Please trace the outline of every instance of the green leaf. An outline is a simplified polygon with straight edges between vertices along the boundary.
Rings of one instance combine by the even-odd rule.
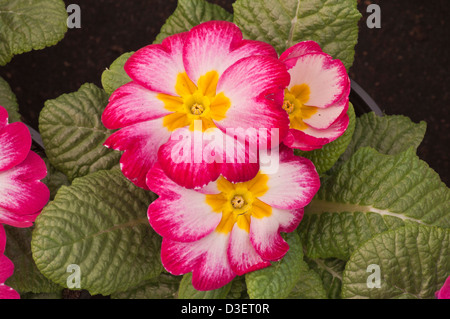
[[[188,31],[193,27],[204,22],[214,20],[219,20],[232,21],[232,14],[228,12],[220,6],[210,3],[204,0],[179,0],[177,7],[173,14],[167,19],[160,32],[153,43],[161,43],[164,38],[174,34]]]
[[[100,171],[74,180],[71,186],[62,186],[53,201],[48,204],[36,220],[31,245],[34,259],[38,268],[45,276],[61,286],[67,287],[68,272],[67,267],[72,264],[79,265],[81,273],[81,288],[89,291],[91,295],[100,294],[104,295],[124,291],[137,285],[143,281],[159,275],[162,269],[159,252],[161,240],[151,228],[147,218],[148,205],[155,199],[156,195],[135,186],[124,177],[120,170],[115,169],[108,171]]]
[[[320,277],[315,271],[309,269],[305,263],[302,269],[301,276],[291,292],[288,297],[290,299],[327,299],[327,295]]]
[[[355,129],[355,114],[354,109],[352,104],[350,102],[348,112],[349,120],[349,124],[347,129],[344,134],[334,141],[330,143],[323,146],[322,149],[319,149],[307,152],[296,149],[293,151],[296,155],[308,158],[313,162],[319,175],[321,175],[329,170],[336,163],[339,158],[346,150],[351,140]]]
[[[263,41],[273,45],[279,54],[300,41],[309,40],[316,41],[326,53],[343,62],[348,70],[352,64],[354,57],[354,48],[357,42],[358,34],[358,22],[361,16],[357,8],[357,2],[353,0],[332,1],[326,0],[263,0],[259,1],[247,0],[238,0],[233,4],[234,14],[234,21],[241,29],[246,38]]]
[[[57,192],[62,185],[66,185],[67,186],[71,184],[68,180],[67,176],[62,173],[52,166],[48,160],[49,159],[44,159],[45,162],[47,167],[47,176],[41,181],[46,184],[50,191],[50,200],[53,200]]]
[[[14,264],[14,272],[12,276],[7,279],[6,284],[20,293],[61,293],[63,288],[52,282],[42,275],[36,266],[32,257],[31,246],[31,240],[32,228],[18,228],[5,225],[5,229],[7,236],[7,241],[5,254]]]
[[[380,153],[394,155],[407,150],[412,147],[416,150],[424,137],[426,129],[426,123],[423,121],[417,124],[413,122],[407,117],[400,115],[390,115],[378,116],[373,112],[364,114],[356,119],[355,131],[352,139],[347,149],[340,159],[340,162],[348,160],[359,148],[368,146],[374,148]]]
[[[393,298],[397,299],[410,298],[435,298],[435,292],[441,288],[450,273],[450,230],[437,227],[418,225],[408,225],[381,234],[366,242],[353,253],[346,266],[343,277],[343,286],[342,293],[344,298],[363,298],[384,299]],[[370,288],[367,283],[375,283],[376,270],[367,269],[369,265],[379,265],[380,288]]]
[[[245,276],[236,276],[231,283],[231,287],[226,297],[226,299],[249,299],[249,297],[247,293],[247,287],[245,281]]]
[[[118,57],[111,65],[111,66],[102,73],[101,81],[104,89],[107,94],[110,95],[118,88],[123,85],[131,81],[131,78],[127,74],[124,69],[125,64],[128,59],[134,52],[127,52]]]
[[[346,264],[347,263],[341,260],[333,258],[328,259],[306,259],[307,262],[311,269],[318,273],[323,283],[324,288],[329,299],[341,299],[341,291],[343,272]]]
[[[62,172],[71,180],[99,170],[110,169],[119,163],[121,153],[106,148],[103,144],[106,139],[113,131],[107,129],[102,125],[101,115],[108,102],[108,94],[93,84],[86,83],[76,93],[64,94],[53,100],[47,100],[39,118],[39,127],[49,161],[58,170]]]
[[[62,39],[67,29],[67,18],[68,16],[64,2],[60,0],[0,0],[0,65],[4,65],[10,61],[14,55],[34,50],[42,49],[46,47],[54,45]]]
[[[435,172],[423,161],[418,158],[413,148],[396,155],[387,155],[381,154],[371,148],[360,148],[348,161],[338,168],[334,174],[325,180],[316,196],[306,208],[304,218],[299,228],[299,232],[306,247],[306,255],[311,258],[329,258],[334,257],[344,260],[348,260],[349,256],[361,243],[382,232],[409,223],[440,226],[446,228],[450,228],[450,190],[440,179],[439,175]]]
[[[199,291],[194,288],[192,284],[192,273],[188,273],[183,276],[179,287],[178,298],[181,299],[224,299],[229,292],[232,284],[230,283],[218,289],[207,291]]]
[[[145,281],[134,287],[124,292],[112,294],[111,297],[113,299],[173,299],[177,298],[178,289],[181,280],[181,276],[175,276],[165,273],[161,273],[159,276]]]
[[[9,123],[17,122],[20,121],[19,107],[18,106],[17,100],[15,95],[12,91],[7,81],[0,77],[0,106],[4,107],[8,112],[9,119]]]
[[[302,246],[299,237],[296,233],[289,233],[285,238],[290,248],[284,257],[280,261],[272,263],[269,267],[248,273],[245,276],[248,292],[251,299],[282,299],[288,297],[305,271],[309,269],[303,260]]]

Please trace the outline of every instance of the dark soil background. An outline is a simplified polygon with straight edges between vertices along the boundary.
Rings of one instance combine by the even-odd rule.
[[[448,185],[450,180],[449,164],[450,96],[449,68],[450,10],[448,0],[404,0],[400,1],[384,0],[374,1],[360,0],[358,6],[363,16],[360,22],[359,42],[356,47],[355,63],[350,70],[350,77],[363,87],[386,114],[402,114],[408,116],[415,122],[423,120],[429,123],[425,139],[419,149],[419,156],[441,175],[442,180]],[[120,54],[138,49],[152,42],[163,24],[176,7],[176,0],[149,0],[145,1],[115,0],[65,0],[66,6],[73,3],[81,6],[81,29],[69,29],[63,40],[53,47],[16,56],[10,63],[0,69],[0,75],[8,81],[17,97],[24,120],[37,130],[39,113],[47,99],[53,99],[64,93],[75,92],[85,81],[100,85],[101,74]],[[381,6],[381,29],[369,29],[366,24],[366,8],[371,2]],[[233,0],[217,0],[209,2],[217,3],[231,12]]]

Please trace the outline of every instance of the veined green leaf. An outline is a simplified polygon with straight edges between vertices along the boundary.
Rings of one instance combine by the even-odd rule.
[[[305,258],[307,262],[311,269],[318,273],[323,283],[324,288],[329,299],[341,299],[341,292],[343,272],[346,264],[344,261],[335,258],[323,259],[309,259]]]
[[[20,121],[19,107],[18,106],[17,100],[15,95],[12,91],[7,81],[0,77],[0,106],[4,107],[8,112],[8,117],[9,123],[17,122]]]
[[[387,155],[381,154],[371,148],[360,148],[349,161],[340,166],[333,175],[325,180],[316,196],[305,210],[305,215],[299,228],[299,232],[306,247],[307,256],[311,258],[329,258],[334,257],[344,260],[348,260],[349,256],[361,243],[382,232],[409,223],[440,226],[446,228],[450,228],[450,191],[435,172],[423,161],[417,157],[413,148],[396,155]]]
[[[402,298],[434,299],[436,291],[441,288],[450,273],[450,229],[418,225],[410,225],[388,231],[374,237],[359,247],[352,255],[346,266],[343,276],[343,284],[342,293],[344,298],[370,298],[375,299]],[[379,288],[375,287],[379,276]]]
[[[258,1],[248,0],[238,0],[233,4],[234,14],[234,21],[242,30],[245,37],[250,39],[263,41],[272,44],[279,54],[300,41],[311,40],[318,42],[323,51],[342,61],[348,70],[352,64],[354,57],[354,47],[357,43],[358,33],[358,22],[361,16],[355,0],[330,1],[326,0],[262,0]]]
[[[12,276],[7,279],[6,284],[13,288],[21,294],[26,293],[61,293],[63,288],[60,286],[54,283],[42,275],[36,266],[32,256],[31,248],[32,228],[17,228],[6,225],[5,229],[7,236],[7,242],[5,254],[14,264],[14,272]]]
[[[67,186],[71,184],[68,180],[67,176],[62,173],[55,168],[49,163],[48,159],[44,159],[45,162],[47,167],[47,176],[41,181],[46,184],[50,191],[50,200],[53,200],[58,190],[62,185],[66,185]]]
[[[336,163],[339,158],[346,150],[349,144],[352,139],[353,133],[355,129],[355,114],[354,109],[352,104],[350,102],[348,112],[349,120],[349,124],[347,130],[339,138],[334,141],[330,143],[325,145],[320,149],[315,150],[306,152],[307,151],[294,150],[294,153],[299,156],[305,157],[311,160],[314,164],[319,175],[321,175],[329,170]]]
[[[14,55],[34,50],[42,49],[49,46],[54,45],[62,39],[67,29],[67,18],[68,16],[64,2],[60,0],[0,0],[0,65],[4,65],[10,61]]]
[[[353,137],[345,152],[340,158],[340,162],[348,160],[359,148],[368,146],[373,148],[383,154],[395,155],[406,150],[411,147],[417,149],[424,137],[426,129],[426,123],[423,121],[417,124],[413,122],[407,117],[400,115],[393,115],[377,116],[373,111],[362,115],[356,119],[356,125]]]
[[[112,294],[111,297],[113,299],[173,299],[177,298],[178,289],[182,276],[175,276],[165,273],[161,273],[160,275],[151,279],[145,281],[136,286],[124,292]]]
[[[53,201],[48,204],[36,220],[31,245],[34,259],[38,268],[45,276],[61,286],[67,287],[67,281],[71,273],[66,271],[70,264],[78,265],[81,273],[80,280],[80,288],[88,290],[91,295],[99,294],[106,295],[127,290],[146,280],[159,275],[162,269],[159,252],[161,239],[152,229],[147,218],[148,205],[155,199],[156,195],[135,186],[124,177],[120,170],[114,169],[109,171],[100,171],[74,180],[71,186],[62,186]]]
[[[99,170],[110,169],[119,163],[121,153],[106,148],[103,144],[106,139],[113,131],[106,129],[101,122],[101,115],[108,102],[108,96],[105,91],[92,84],[86,83],[75,93],[64,94],[53,100],[48,100],[40,114],[39,121],[39,127],[49,161],[57,169],[65,174],[71,180]]]
[[[177,8],[162,27],[160,32],[153,43],[161,43],[165,37],[178,33],[188,31],[193,27],[204,22],[214,20],[219,20],[232,21],[232,15],[220,6],[208,2],[204,0],[179,0]]]
[[[127,52],[118,57],[111,65],[111,66],[102,73],[101,81],[104,89],[107,94],[111,95],[116,89],[125,84],[131,81],[131,79],[127,74],[124,69],[125,64],[128,59],[134,52]]]
[[[290,247],[288,252],[280,261],[272,263],[269,267],[248,273],[245,276],[248,292],[251,299],[269,299],[298,298],[316,298],[325,297],[321,281],[317,274],[311,272],[311,271],[303,259],[302,247],[299,236],[295,233],[289,233],[285,238]]]

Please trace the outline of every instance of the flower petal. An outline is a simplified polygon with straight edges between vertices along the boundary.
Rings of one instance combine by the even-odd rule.
[[[154,120],[143,122],[128,126],[112,134],[104,143],[106,147],[121,151],[124,151],[120,161],[122,171],[125,176],[136,185],[141,188],[148,189],[146,183],[146,176],[148,172],[157,161],[157,156],[158,150],[162,144],[166,143],[170,136],[170,132],[163,126],[163,119],[159,118]]]
[[[257,218],[253,216],[251,217],[249,238],[257,253],[265,260],[276,261],[281,259],[285,255],[289,248],[289,246],[285,240],[281,236],[279,232],[279,223],[277,220],[276,210],[272,210],[272,215],[268,217]]]
[[[184,243],[172,241],[164,238],[162,243],[161,254],[162,263],[166,270],[175,275],[179,275],[191,272],[193,273],[192,283],[195,289],[202,291],[217,289],[229,283],[236,275],[232,270],[229,264],[227,256],[227,248],[230,235],[217,232],[214,231],[205,237],[195,242]]]
[[[310,118],[304,118],[303,120],[306,124],[314,129],[318,129],[321,130],[326,129],[329,127],[348,110],[349,102],[348,96],[342,98],[339,102],[330,106],[326,108],[317,108],[317,112],[313,114]]]
[[[163,40],[161,44],[154,44],[144,47],[133,54],[126,62],[124,68],[129,77],[139,84],[155,92],[176,95],[175,86],[178,75],[184,72],[183,57],[183,49],[186,33],[180,33],[168,37]]]
[[[111,96],[109,100],[109,103],[102,115],[102,121],[106,128],[111,129],[116,129],[142,122],[152,120],[172,113],[165,109],[163,101],[157,98],[158,94],[134,82],[130,82],[118,88]]]
[[[232,270],[239,276],[251,271],[253,271],[264,268],[270,266],[270,262],[262,259],[260,255],[256,251],[250,242],[249,233],[243,229],[239,228],[237,224],[235,224],[231,232],[229,245],[228,248],[228,257]]]
[[[270,57],[264,56],[256,56],[248,58],[242,59],[227,69],[219,80],[217,88],[217,92],[223,92],[230,101],[231,105],[227,111],[223,119],[214,123],[226,134],[235,133],[236,130],[243,130],[250,138],[250,143],[257,143],[258,146],[268,146],[271,148],[278,145],[280,140],[284,138],[289,126],[289,119],[287,114],[280,106],[282,103],[282,95],[283,89],[289,84],[289,75],[286,71],[286,67],[278,61]],[[272,140],[277,140],[272,144]]]
[[[0,131],[0,171],[3,171],[7,170],[23,161],[27,156],[31,146],[32,141],[31,139],[31,135],[28,129],[25,124],[18,122],[4,126]]]
[[[18,292],[11,288],[5,285],[0,284],[0,299],[20,299],[20,296]]]
[[[3,255],[5,250],[6,242],[6,235],[4,227],[0,222],[0,255]]]
[[[335,140],[343,134],[347,128],[349,123],[349,118],[347,113],[343,113],[331,126],[326,129],[322,130],[314,129],[313,127],[309,127],[303,131],[294,129],[290,129],[283,142],[287,146],[293,148],[300,149],[304,151],[309,151],[322,148],[322,146]]]
[[[240,59],[255,55],[267,55],[277,59],[277,54],[274,48],[268,44],[259,41],[243,40],[241,31],[235,24],[225,21],[208,21],[197,26],[191,29],[187,35],[183,54],[184,64],[189,78],[196,84],[200,77],[210,71],[214,70],[218,72],[219,76],[229,67]]]
[[[450,275],[446,280],[444,284],[441,288],[440,290],[435,293],[437,299],[450,299]]]
[[[303,41],[296,44],[292,46],[285,51],[280,55],[280,61],[282,61],[290,68],[294,66],[296,62],[296,58],[308,53],[321,52],[323,51],[317,42],[308,40],[309,41]]]
[[[8,113],[6,109],[1,106],[0,107],[0,132],[8,123]]]
[[[0,255],[0,284],[2,284],[13,274],[14,270],[14,265],[10,259],[3,255]]]
[[[335,60],[326,53],[315,52],[306,54],[298,57],[295,66],[289,69],[291,77],[291,81],[289,85],[289,89],[295,85],[306,84],[310,87],[310,94],[309,99],[306,105],[313,106],[321,108],[325,108],[338,102],[349,90],[349,81],[347,72],[343,63],[339,60]]]
[[[0,172],[0,222],[10,224],[17,227],[26,227],[30,226],[44,206],[46,205],[50,197],[50,193],[48,187],[43,183],[39,181],[46,176],[47,171],[45,163],[36,153],[30,151],[28,157],[21,163],[8,171]]]
[[[268,188],[266,193],[259,197],[260,200],[276,208],[291,210],[302,208],[306,206],[312,199],[320,187],[320,179],[313,163],[308,159],[294,155],[292,149],[280,148],[280,164],[276,173],[267,174],[268,178],[267,184]]]
[[[212,143],[204,138],[205,133],[200,131],[192,131],[187,128],[180,128],[173,132],[168,142],[161,146],[158,153],[158,160],[163,170],[167,175],[170,178],[180,185],[187,188],[200,188],[217,179],[220,175],[221,163],[214,160],[214,157],[211,161],[207,161],[204,156],[204,144]]]
[[[210,205],[206,202],[205,195],[179,186],[169,179],[157,164],[147,175],[147,184],[150,190],[161,196],[149,206],[148,213],[149,222],[156,232],[165,238],[181,242],[189,242],[198,240],[204,237],[213,231],[219,223],[221,219],[221,214],[213,211]],[[164,188],[170,190],[170,192],[161,189]]]

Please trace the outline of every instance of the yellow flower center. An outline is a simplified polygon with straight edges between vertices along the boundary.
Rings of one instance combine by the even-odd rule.
[[[192,114],[197,115],[201,115],[204,111],[205,109],[202,104],[200,104],[194,103],[196,104],[192,105],[190,110]]]
[[[242,208],[244,206],[245,202],[244,197],[240,195],[235,195],[232,200],[231,203],[233,207],[233,208],[238,209]]]
[[[267,184],[268,176],[264,174],[258,173],[256,177],[249,181],[235,184],[231,183],[221,176],[217,181],[218,189],[222,192],[218,194],[206,195],[206,203],[211,206],[214,212],[222,213],[222,217],[221,221],[215,231],[227,234],[230,232],[235,224],[249,233],[250,227],[251,217],[258,218],[269,217],[272,213],[272,208],[258,198],[267,192],[268,188]]]
[[[163,120],[163,124],[168,130],[173,131],[179,128],[188,126],[193,132],[194,128],[194,121],[200,120],[202,124],[202,131],[215,126],[214,121],[219,121],[224,119],[227,111],[231,105],[230,101],[221,91],[218,95],[216,91],[219,77],[217,71],[210,71],[200,77],[196,86],[189,78],[185,72],[178,74],[175,86],[175,90],[178,96],[161,93],[157,96],[164,104],[165,109],[173,112],[165,116]]]
[[[308,126],[303,120],[309,118],[317,112],[317,107],[311,106],[306,105],[309,100],[310,94],[310,87],[306,84],[294,85],[290,90],[285,88],[285,93],[284,102],[282,108],[288,113],[290,122],[290,128],[301,130],[304,130],[308,128]]]

